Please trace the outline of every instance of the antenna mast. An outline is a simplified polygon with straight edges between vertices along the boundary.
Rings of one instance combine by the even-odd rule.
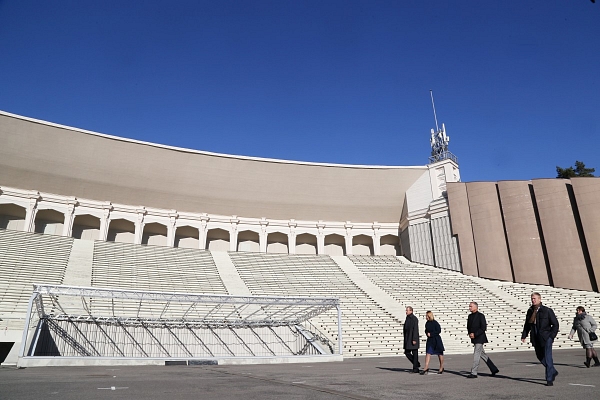
[[[446,132],[444,123],[441,129],[439,128],[432,90],[430,90],[430,93],[436,126],[436,130],[431,129],[431,137],[430,142],[432,150],[429,159],[430,163],[433,163],[449,159],[458,164],[457,157],[448,150],[448,144],[450,139]]]
[[[430,90],[430,93],[432,104],[434,116],[436,127],[436,132],[440,130],[439,129],[437,118],[434,101],[432,90]]]

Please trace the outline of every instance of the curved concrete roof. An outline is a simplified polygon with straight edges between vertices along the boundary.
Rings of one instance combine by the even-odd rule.
[[[300,162],[219,154],[167,146],[106,135],[24,117],[0,111],[0,185],[117,203],[153,207],[183,211],[259,218],[367,222],[399,222],[406,190],[427,170],[426,166],[401,167],[395,166],[362,166]]]

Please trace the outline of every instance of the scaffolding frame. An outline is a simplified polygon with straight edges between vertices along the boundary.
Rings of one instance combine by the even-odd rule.
[[[293,354],[325,355],[334,353],[333,346],[311,321],[314,317],[337,310],[337,351],[341,357],[343,348],[341,312],[339,299],[320,297],[243,296],[115,289],[43,284],[35,284],[28,305],[19,358],[37,358],[38,340],[44,337],[44,329],[69,346],[80,357],[127,358],[124,341],[139,354],[137,358],[175,358],[168,349],[176,348],[186,358],[217,358],[198,332],[211,332],[232,358],[240,356],[228,346],[227,340],[237,340],[236,346],[250,357],[257,357],[255,349],[263,349],[267,357],[282,356],[272,349],[273,345]],[[282,332],[295,337],[303,342],[295,345],[303,349],[295,351],[291,348],[290,339],[284,340]],[[99,336],[103,341],[103,345],[112,349],[112,353],[94,347]],[[189,344],[190,340],[195,341],[196,348],[203,348],[204,355],[198,356]],[[247,342],[249,338],[254,338],[253,349]],[[147,351],[151,341],[155,354]],[[114,332],[118,330],[120,339],[115,339]],[[268,339],[264,339],[271,331],[273,335]],[[244,338],[238,332],[245,332]],[[331,352],[325,352],[328,346]]]

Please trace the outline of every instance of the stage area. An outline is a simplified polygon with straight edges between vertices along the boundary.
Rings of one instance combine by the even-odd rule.
[[[537,362],[533,351],[490,353],[501,372],[495,377],[490,377],[484,363],[480,364],[479,379],[466,379],[473,357],[469,355],[449,355],[446,359],[446,372],[441,375],[433,374],[422,376],[408,373],[410,365],[404,357],[369,358],[352,359],[337,363],[237,366],[151,366],[125,367],[47,367],[19,369],[12,367],[0,367],[0,391],[2,399],[103,399],[217,399],[221,400],[286,399],[451,399],[475,398],[479,399],[562,398],[598,398],[600,387],[600,368],[584,368],[584,351],[580,349],[554,351],[556,367],[560,374],[553,387],[546,387],[543,378],[543,367]],[[437,359],[431,366],[437,368]]]

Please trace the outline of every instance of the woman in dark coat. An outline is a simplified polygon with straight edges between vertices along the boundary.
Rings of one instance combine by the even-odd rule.
[[[443,364],[444,360],[443,353],[445,349],[440,335],[441,331],[441,327],[437,321],[435,321],[433,313],[431,311],[427,311],[426,316],[427,321],[425,325],[425,331],[427,336],[426,349],[425,369],[421,372],[421,376],[429,373],[429,363],[432,355],[437,355],[439,360],[440,366],[437,374],[442,374],[444,370]]]

